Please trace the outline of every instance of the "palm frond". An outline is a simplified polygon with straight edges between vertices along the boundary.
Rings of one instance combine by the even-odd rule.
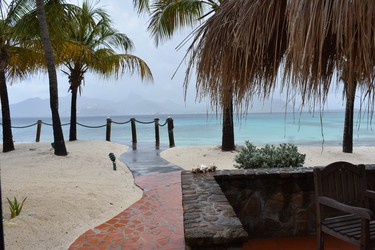
[[[117,78],[122,73],[127,72],[131,74],[139,74],[142,79],[152,79],[152,75],[150,70],[145,62],[138,58],[129,54],[117,54],[115,50],[119,49],[124,52],[128,52],[133,48],[133,44],[130,38],[124,34],[119,32],[111,26],[111,21],[105,9],[97,8],[87,2],[83,2],[82,9],[72,13],[69,21],[66,26],[67,39],[65,43],[57,43],[64,53],[60,58],[60,62],[65,65],[70,84],[80,87],[86,71],[90,71],[106,77],[113,77]]]
[[[191,0],[162,0],[160,1],[156,1],[151,7],[153,10],[151,14],[150,23],[148,28],[157,46],[163,40],[171,38],[176,30],[189,26],[192,26],[199,22],[199,18],[203,16],[204,3],[203,1]]]
[[[275,76],[281,61],[280,57],[286,49],[284,44],[279,42],[285,40],[285,28],[282,14],[285,7],[285,1],[278,1],[276,5],[268,6],[270,2],[254,1],[248,1],[226,1],[218,8],[216,12],[197,32],[193,44],[189,47],[190,60],[184,85],[186,90],[188,85],[189,75],[193,68],[196,68],[197,79],[196,83],[198,98],[209,96],[213,105],[222,105],[233,97],[238,106],[242,105],[244,99],[249,103],[252,95],[268,96],[275,86]],[[253,27],[244,32],[246,26]],[[278,56],[277,61],[271,56]]]
[[[100,49],[95,52],[95,56],[91,62],[88,67],[91,71],[99,73],[105,77],[113,77],[118,78],[120,74],[126,73],[134,74],[138,74],[142,80],[151,80],[153,79],[151,71],[147,64],[140,58],[134,55],[128,54],[117,54],[111,49]]]
[[[138,13],[145,12],[149,12],[150,8],[149,5],[149,1],[151,0],[133,0],[133,3],[134,9],[135,7]]]
[[[44,58],[41,52],[41,45],[39,41],[39,37],[32,32],[33,26],[29,23],[25,23],[25,18],[32,10],[34,6],[30,1],[24,0],[17,1],[11,1],[8,6],[3,0],[1,6],[2,8],[6,7],[8,9],[2,9],[2,16],[6,19],[0,21],[0,45],[1,51],[0,53],[1,63],[8,79],[12,82],[16,79],[22,79],[28,76],[32,73],[37,72],[44,66]]]
[[[292,86],[301,88],[304,97],[309,100],[327,95],[330,83],[336,71],[339,76],[336,80],[336,84],[341,80],[345,81],[344,89],[358,81],[361,87],[365,93],[368,87],[372,87],[374,81],[375,57],[375,32],[375,2],[370,0],[362,1],[353,1],[345,0],[340,2],[332,1],[314,1],[303,4],[297,2],[289,2],[286,15],[287,15],[289,30],[288,35],[290,42],[288,50],[293,52],[286,55],[285,77],[295,85]]]

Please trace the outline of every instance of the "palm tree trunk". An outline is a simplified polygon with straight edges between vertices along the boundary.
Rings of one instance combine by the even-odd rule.
[[[64,138],[61,125],[60,117],[58,111],[58,85],[52,47],[49,37],[45,11],[44,6],[44,0],[36,0],[37,12],[41,38],[47,64],[49,79],[50,102],[50,106],[52,115],[53,131],[54,137],[54,151],[55,155],[63,156],[67,156],[67,151],[65,145]]]
[[[10,111],[8,95],[7,89],[5,72],[3,67],[1,67],[0,72],[0,97],[1,101],[2,119],[2,124],[3,146],[3,152],[8,152],[14,150],[13,135],[12,137],[11,122]]]
[[[76,126],[77,120],[77,115],[76,111],[77,103],[77,97],[78,87],[72,85],[70,90],[71,90],[72,95],[71,100],[71,107],[70,124],[70,128],[69,141],[73,141],[77,140],[77,133],[76,129],[77,125]]]
[[[5,249],[4,233],[3,224],[3,219],[1,219],[0,222],[0,249]],[[3,214],[2,203],[2,199],[0,199],[0,214]],[[0,195],[1,193],[1,177],[0,179]]]
[[[233,114],[233,99],[231,96],[228,101],[228,105],[223,105],[223,117],[222,138],[222,151],[230,151],[235,150],[234,135]]]
[[[354,107],[354,103],[357,84],[356,80],[352,85],[347,87],[346,92],[346,98],[345,119],[344,123],[343,144],[343,152],[346,153],[352,153],[353,151],[353,127]]]

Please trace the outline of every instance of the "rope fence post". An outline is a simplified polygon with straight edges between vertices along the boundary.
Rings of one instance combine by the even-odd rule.
[[[106,126],[106,141],[111,141],[111,125],[112,121],[108,116]]]
[[[41,129],[42,125],[42,120],[38,120],[37,123],[36,139],[35,141],[38,142],[40,142]]]
[[[170,148],[175,147],[174,136],[173,131],[174,127],[173,123],[173,119],[169,117],[168,119],[167,117],[168,128],[169,144],[169,146]]]
[[[159,125],[159,118],[155,118],[154,120],[155,126],[155,138],[156,148],[159,149],[160,145],[160,140]]]
[[[136,149],[137,141],[136,125],[136,120],[135,118],[131,118],[131,123],[132,139],[132,143],[133,149]]]
[[[154,123],[155,137],[155,145],[156,149],[160,149],[160,127],[168,126],[169,147],[175,147],[174,135],[173,132],[174,128],[173,119],[170,117],[168,117],[165,122],[166,123],[160,124],[160,118],[155,118],[150,121],[139,121],[135,119],[137,118],[132,118],[125,122],[118,122],[112,121],[111,117],[107,117],[106,124],[101,125],[97,126],[91,126],[83,124],[77,122],[76,124],[83,127],[88,128],[94,128],[94,129],[106,127],[106,141],[111,141],[111,131],[112,123],[116,124],[120,124],[124,125],[128,123],[131,123],[132,142],[133,150],[137,150],[137,134],[136,123],[146,124],[146,125]],[[35,138],[35,142],[40,142],[41,132],[43,124],[47,126],[53,126],[53,124],[46,123],[41,120],[36,120],[38,121],[30,125],[22,126],[12,126],[12,128],[28,128],[37,125],[37,129]],[[66,124],[61,124],[61,126],[65,126],[71,123],[64,123]]]

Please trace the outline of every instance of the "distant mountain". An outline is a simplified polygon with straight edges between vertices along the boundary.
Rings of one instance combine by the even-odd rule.
[[[145,99],[137,95],[132,95],[119,102],[112,101],[95,98],[90,98],[82,96],[77,99],[77,116],[100,116],[123,115],[129,115],[176,114],[212,113],[212,111],[205,103],[201,103],[186,105],[184,103],[180,104],[172,101],[168,101],[158,102]],[[50,109],[49,99],[32,98],[15,104],[10,105],[11,113],[12,117],[47,117],[51,116]],[[255,113],[266,112],[264,113],[275,112],[285,112],[285,102],[278,99],[273,99],[260,102],[256,102],[249,108],[249,112]],[[59,113],[61,117],[70,117],[70,108],[71,96],[59,97]],[[292,107],[288,107],[288,111],[292,111]]]
[[[79,97],[77,101],[77,116],[98,116],[102,115],[106,116],[117,115],[134,115],[157,114],[176,114],[199,113],[206,113],[207,111],[204,104],[197,104],[192,107],[186,107],[183,105],[170,101],[162,102],[158,103],[153,101],[144,99],[139,96],[129,96],[129,97],[120,102],[106,100],[95,98]],[[11,117],[47,117],[51,115],[49,99],[32,98],[10,105]],[[70,117],[70,104],[71,100],[69,96],[59,98],[59,113],[61,117]]]
[[[49,100],[43,100],[40,98],[33,98],[14,104],[10,105],[10,112],[12,117],[42,117],[49,116],[50,116],[51,112],[50,109]]]

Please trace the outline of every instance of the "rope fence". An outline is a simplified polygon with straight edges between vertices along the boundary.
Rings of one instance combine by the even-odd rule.
[[[155,144],[158,149],[160,145],[160,135],[159,128],[167,125],[169,142],[169,147],[173,147],[175,146],[173,130],[174,129],[173,118],[167,118],[164,124],[159,124],[159,118],[156,118],[152,121],[140,121],[134,118],[129,119],[128,121],[122,122],[118,122],[114,121],[110,118],[106,118],[106,124],[102,125],[95,126],[82,124],[78,122],[75,123],[82,127],[90,129],[96,129],[106,127],[106,141],[111,141],[111,136],[112,124],[121,125],[125,125],[129,123],[131,124],[132,142],[133,149],[136,149],[137,141],[137,132],[136,125],[137,123],[145,125],[154,124],[155,134]],[[49,126],[53,126],[53,124],[44,122],[42,120],[38,120],[37,122],[29,125],[21,126],[10,126],[13,128],[20,129],[25,128],[29,128],[36,125],[37,126],[36,137],[35,141],[40,142],[41,131],[42,129],[42,125]],[[70,123],[65,123],[60,126],[65,126],[70,125]]]

